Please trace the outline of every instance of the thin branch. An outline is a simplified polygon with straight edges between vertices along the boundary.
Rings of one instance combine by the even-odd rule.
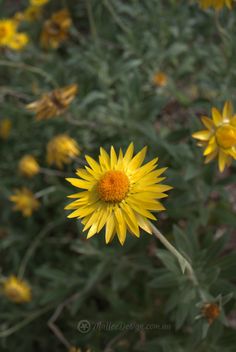
[[[41,231],[39,233],[35,238],[31,245],[30,245],[23,258],[19,268],[18,275],[19,278],[23,278],[26,268],[27,265],[30,259],[33,255],[35,252],[35,251],[41,242],[44,237],[55,227],[59,225],[63,220],[61,220],[57,222],[52,222],[50,223]]]
[[[12,62],[4,60],[0,60],[0,66],[4,66],[9,67],[20,69],[35,73],[43,77],[48,81],[55,87],[58,87],[58,85],[56,82],[48,73],[37,67],[32,66],[27,64],[15,62]]]

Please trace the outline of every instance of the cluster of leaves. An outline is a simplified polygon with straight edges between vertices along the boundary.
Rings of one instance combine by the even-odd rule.
[[[191,133],[199,127],[198,116],[202,113],[207,113],[212,105],[220,107],[227,98],[234,101],[236,77],[235,10],[216,14],[213,10],[203,11],[193,2],[173,0],[134,0],[130,1],[110,0],[52,1],[44,8],[44,20],[66,5],[72,15],[73,23],[68,40],[57,50],[43,51],[38,42],[43,20],[23,25],[32,38],[26,50],[20,53],[2,52],[0,59],[0,86],[1,117],[10,117],[14,126],[8,140],[0,143],[0,208],[1,218],[0,233],[1,271],[4,276],[16,274],[20,268],[33,289],[33,299],[29,304],[15,305],[2,296],[0,306],[0,351],[65,351],[60,333],[55,336],[47,325],[57,325],[70,344],[85,349],[89,347],[94,351],[208,351],[235,351],[235,280],[236,258],[234,241],[236,220],[235,215],[235,166],[220,177],[214,163],[204,167],[202,157],[191,138]],[[45,166],[45,145],[52,137],[65,131],[78,141],[83,153],[97,156],[99,145],[125,147],[133,140],[137,149],[147,144],[149,148],[149,157],[159,156],[161,166],[168,166],[168,181],[174,188],[165,204],[167,211],[159,216],[159,228],[192,263],[199,285],[194,286],[187,276],[183,275],[176,260],[153,238],[143,233],[140,239],[129,238],[122,249],[116,241],[105,247],[103,236],[96,236],[86,242],[80,223],[65,219],[66,195],[72,193],[64,178],[56,175],[39,175],[28,182],[16,172],[18,160],[27,152],[36,155],[41,165]],[[69,115],[38,122],[25,110],[25,105],[55,86],[64,86],[71,83],[79,84],[79,95],[69,109]],[[8,199],[14,188],[27,185],[35,191],[43,191],[42,204],[38,212],[28,219],[23,218],[20,213],[12,213],[12,207]],[[156,324],[159,328],[147,329],[92,329],[87,334],[77,330],[77,323],[83,319],[93,322]],[[203,302],[220,302],[221,316],[211,324],[200,315]],[[0,1],[0,14],[9,17],[26,5],[16,2]],[[168,76],[168,84],[161,88],[154,87],[152,80],[154,73],[162,70]],[[77,166],[76,162],[63,170],[71,176]],[[51,318],[55,311],[59,313],[56,322]]]

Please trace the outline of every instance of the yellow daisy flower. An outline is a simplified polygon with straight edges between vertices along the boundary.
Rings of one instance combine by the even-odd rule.
[[[77,157],[80,153],[79,147],[76,141],[67,135],[66,134],[62,134],[55,137],[48,143],[47,148],[47,161],[49,165],[55,165],[59,168],[63,168],[63,164],[69,164],[72,160],[73,158]]]
[[[204,9],[209,9],[207,8],[212,7],[216,10],[220,10],[225,6],[226,6],[230,9],[232,9],[232,0],[200,0],[200,6]]]
[[[19,279],[15,276],[11,276],[5,280],[3,284],[3,292],[6,297],[11,301],[17,303],[23,303],[31,301],[32,298],[31,289],[28,284],[24,281]]]
[[[50,1],[48,0],[30,0],[30,4],[33,6],[42,6],[48,3]]]
[[[14,21],[14,20],[7,19],[5,20],[0,20],[0,46],[6,46],[10,42],[16,31],[16,24]]]
[[[24,176],[28,177],[32,177],[38,174],[40,170],[40,167],[36,159],[31,155],[24,155],[26,156],[22,157],[20,161],[18,166],[20,173]]]
[[[51,18],[47,20],[44,24],[40,40],[42,47],[46,49],[50,48],[57,49],[60,45],[60,44],[66,40],[68,36],[68,32],[72,22],[71,19],[70,15],[67,9],[63,9],[53,14]]]
[[[9,199],[14,203],[15,203],[14,210],[22,212],[23,216],[28,217],[30,217],[34,211],[38,209],[40,205],[39,201],[35,198],[34,194],[28,189],[27,188],[24,188],[20,189],[16,189],[15,194],[11,195]]]
[[[0,121],[0,138],[4,140],[7,140],[10,134],[12,126],[12,123],[10,119],[6,118]]]
[[[163,87],[167,85],[168,79],[166,74],[162,72],[158,72],[154,75],[153,80],[153,84],[159,87]]]
[[[212,109],[212,120],[208,117],[204,116],[201,119],[206,129],[195,133],[192,136],[200,141],[197,145],[205,147],[203,155],[207,157],[206,158],[205,163],[211,162],[214,158],[218,156],[218,163],[220,172],[224,171],[225,167],[231,164],[233,159],[236,159],[236,115],[233,114],[233,108],[231,103],[228,100],[224,105],[222,115],[214,106]]]
[[[140,237],[140,232],[139,227],[151,234],[152,230],[151,225],[148,219],[156,220],[156,217],[150,212],[155,211],[161,211],[165,209],[158,199],[167,197],[166,191],[170,190],[172,187],[160,183],[166,177],[159,177],[167,168],[156,169],[158,158],[156,158],[142,166],[143,161],[145,157],[147,148],[143,148],[136,156],[133,157],[134,147],[131,142],[124,156],[121,149],[118,156],[112,146],[109,155],[102,147],[100,150],[99,163],[87,155],[86,159],[89,165],[82,169],[78,169],[76,173],[79,178],[68,178],[67,180],[74,186],[84,190],[68,197],[77,199],[70,204],[64,209],[75,209],[68,217],[70,218],[81,218],[84,226],[83,232],[89,229],[87,239],[98,233],[105,227],[105,236],[106,244],[110,242],[116,233],[121,244],[125,242],[127,230],[136,237]]]
[[[50,92],[43,95],[40,99],[29,104],[26,107],[28,110],[34,112],[36,115],[36,120],[42,120],[51,118],[55,116],[58,116],[64,113],[69,104],[73,101],[78,90],[78,84],[72,84],[62,88],[56,89]]]
[[[28,35],[24,33],[16,33],[9,42],[8,45],[8,47],[12,49],[12,50],[19,51],[23,49],[28,43],[29,39]]]

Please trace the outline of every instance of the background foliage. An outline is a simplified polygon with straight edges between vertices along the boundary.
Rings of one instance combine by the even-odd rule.
[[[190,134],[200,128],[199,115],[208,113],[212,105],[221,108],[227,98],[235,103],[236,69],[236,22],[235,11],[224,10],[217,14],[212,10],[202,11],[196,3],[190,1],[166,0],[132,1],[108,0],[52,1],[44,8],[44,19],[48,18],[53,12],[66,6],[74,19],[69,38],[58,50],[43,51],[38,42],[43,20],[24,25],[24,30],[30,34],[30,43],[24,51],[17,53],[8,51],[0,53],[0,118],[9,117],[14,125],[8,141],[0,141],[0,211],[1,215],[0,234],[0,266],[3,276],[17,274],[20,267],[33,290],[33,299],[29,304],[15,305],[2,296],[0,304],[0,351],[33,352],[66,351],[65,347],[48,327],[48,322],[57,308],[63,308],[56,322],[70,344],[85,350],[90,347],[92,351],[180,351],[235,351],[236,338],[235,329],[235,271],[236,267],[235,240],[235,180],[235,164],[222,175],[218,174],[216,163],[204,166],[202,156]],[[151,236],[143,233],[140,239],[128,238],[123,248],[115,241],[106,247],[102,234],[86,241],[79,222],[67,219],[63,208],[67,203],[66,196],[73,191],[62,176],[40,175],[28,181],[17,173],[17,161],[27,152],[36,155],[42,167],[46,167],[45,154],[46,143],[54,136],[65,131],[79,142],[83,154],[98,155],[99,146],[125,147],[133,140],[137,150],[148,144],[150,159],[158,154],[161,166],[167,166],[168,183],[174,187],[165,203],[167,211],[159,216],[158,226],[171,242],[191,260],[206,299],[211,302],[221,295],[226,302],[220,317],[211,325],[203,318],[197,319],[202,301],[198,289],[181,272],[175,259]],[[24,106],[56,86],[64,86],[71,83],[79,84],[79,94],[66,113],[61,117],[37,123]],[[41,208],[27,220],[14,211],[8,199],[14,188],[27,185],[35,192],[42,191]],[[77,323],[83,319],[95,322],[153,323],[161,325],[158,329],[142,330],[94,330],[84,334],[77,331]],[[27,6],[27,1],[4,1],[0,2],[1,17],[8,17]],[[153,75],[160,70],[168,76],[167,86],[160,88],[153,85]],[[62,171],[71,176],[78,165],[76,162]]]

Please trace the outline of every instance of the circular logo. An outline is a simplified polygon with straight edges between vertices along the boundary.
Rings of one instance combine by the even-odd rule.
[[[77,326],[77,330],[81,333],[88,333],[90,331],[91,327],[91,325],[89,321],[87,320],[82,320],[78,322]]]

